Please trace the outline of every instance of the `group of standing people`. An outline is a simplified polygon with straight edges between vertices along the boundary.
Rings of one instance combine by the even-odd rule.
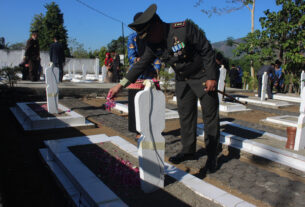
[[[120,58],[118,53],[114,52],[111,54],[108,52],[107,51],[106,56],[104,62],[104,66],[102,66],[106,68],[105,74],[106,72],[105,82],[118,82],[120,79]]]
[[[38,38],[38,32],[39,31],[35,30],[31,32],[31,37],[27,41],[25,49],[25,53],[23,58],[23,62],[19,65],[22,67],[22,79],[24,80],[39,81],[43,68],[42,70],[40,55],[40,48]],[[59,81],[62,82],[63,76],[63,67],[65,62],[65,58],[64,49],[62,45],[58,40],[59,40],[59,36],[55,34],[53,38],[53,42],[50,46],[49,54],[50,58],[50,63],[54,64],[54,66],[59,68]]]
[[[267,85],[267,90],[268,98],[271,99],[273,98],[272,91],[274,86],[278,93],[279,92],[283,92],[284,86],[284,75],[282,71],[281,64],[282,64],[281,61],[277,60],[273,63],[269,65],[263,65],[260,69],[257,74],[258,84],[258,97],[261,97],[262,79],[265,72],[267,73],[268,80]]]

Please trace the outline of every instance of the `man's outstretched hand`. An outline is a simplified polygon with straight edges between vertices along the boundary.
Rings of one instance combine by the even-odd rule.
[[[119,92],[123,86],[120,84],[118,84],[116,85],[110,89],[108,93],[107,98],[111,99],[115,97]]]

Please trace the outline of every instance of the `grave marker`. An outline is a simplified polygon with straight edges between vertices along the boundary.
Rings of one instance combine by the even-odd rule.
[[[76,72],[75,66],[75,62],[73,62],[73,78],[75,78]]]
[[[264,101],[265,99],[267,87],[268,81],[268,76],[267,72],[264,72],[262,79],[262,83],[261,94],[261,101]]]
[[[300,114],[298,118],[298,122],[296,135],[295,142],[294,150],[298,150],[303,149],[305,148],[305,90],[302,90],[301,98],[302,100],[300,106]]]
[[[225,85],[226,74],[226,70],[222,64],[221,67],[219,70],[220,70],[220,74],[218,84],[218,90],[223,91],[224,91]],[[223,101],[223,94],[219,93],[218,92],[219,102],[220,103],[224,102]]]
[[[52,114],[57,113],[58,113],[58,88],[57,84],[59,83],[59,69],[52,64],[52,65],[47,68],[45,76],[46,76],[46,88],[47,104],[48,112]]]
[[[97,57],[95,60],[95,74],[97,80],[99,77],[99,60]]]
[[[138,150],[139,158],[140,171],[141,185],[143,191],[147,193],[152,192],[158,189],[164,187],[164,162],[165,140],[161,133],[165,127],[165,98],[164,94],[160,91],[153,88],[154,84],[151,80],[147,80],[143,83],[146,85],[144,90],[137,93],[135,99],[135,104],[136,126],[138,132],[142,133],[142,136],[139,141],[139,146]]]
[[[86,80],[86,69],[83,63],[82,68],[82,79],[85,80]]]

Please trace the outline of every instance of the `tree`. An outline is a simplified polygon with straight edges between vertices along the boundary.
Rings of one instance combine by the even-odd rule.
[[[25,48],[25,42],[16,42],[18,43],[14,43],[10,45],[9,44],[9,49],[12,50],[20,50]]]
[[[128,37],[125,37],[123,42],[123,38],[121,35],[118,39],[114,40],[113,40],[107,45],[108,49],[110,52],[114,52],[114,51],[121,54],[124,54],[124,51],[127,51],[127,47],[125,43],[127,43]]]
[[[248,8],[251,14],[251,33],[255,32],[254,31],[254,20],[255,2],[257,0],[225,0],[226,4],[231,6],[224,7],[222,8],[212,7],[212,8],[208,10],[204,9],[201,9],[202,12],[210,17],[213,15],[211,14],[216,14],[220,15],[226,13],[230,13],[241,9],[245,7]],[[254,77],[254,73],[253,60],[250,60],[251,64],[251,77],[255,78]],[[198,2],[193,6],[195,7],[199,7],[203,0],[198,0]],[[232,6],[232,4],[239,4],[236,6]]]
[[[75,38],[73,39],[69,39],[69,50],[71,53],[72,57],[77,58],[89,58],[89,55],[86,49],[85,49],[83,44],[78,42]]]
[[[39,38],[39,42],[41,50],[49,50],[49,45],[53,42],[53,38],[56,34],[59,38],[58,41],[61,42],[64,48],[66,56],[70,56],[70,52],[68,48],[67,41],[68,38],[67,31],[65,28],[64,23],[63,15],[59,7],[55,2],[51,2],[51,3],[44,6],[47,10],[45,16],[41,13],[37,15],[35,15],[33,20],[32,21],[31,25],[30,30],[37,30],[38,32]]]

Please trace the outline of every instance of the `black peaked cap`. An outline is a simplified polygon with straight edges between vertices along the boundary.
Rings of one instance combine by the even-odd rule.
[[[134,22],[128,25],[130,28],[138,32],[139,33],[143,33],[147,29],[148,25],[154,16],[156,12],[157,8],[157,5],[155,4],[153,4],[149,6]]]

